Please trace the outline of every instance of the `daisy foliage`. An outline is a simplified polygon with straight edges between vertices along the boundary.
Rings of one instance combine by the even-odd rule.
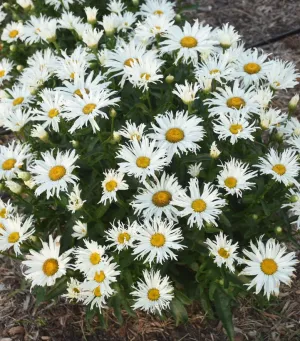
[[[294,253],[299,246],[297,231],[300,227],[300,124],[297,118],[298,96],[296,92],[282,110],[276,106],[278,95],[298,85],[300,74],[293,62],[280,59],[259,49],[248,49],[233,25],[225,23],[220,27],[213,27],[197,20],[192,22],[184,21],[176,10],[175,1],[161,0],[112,0],[106,1],[86,0],[18,0],[15,5],[10,1],[0,6],[0,124],[1,130],[12,132],[12,138],[0,147],[0,193],[6,192],[0,202],[0,254],[20,259],[27,285],[40,300],[48,301],[59,296],[87,307],[89,317],[106,313],[106,308],[113,308],[117,317],[123,309],[132,316],[135,310],[166,316],[172,314],[177,323],[187,321],[186,305],[196,300],[210,315],[214,310],[221,318],[231,340],[233,327],[224,318],[234,298],[248,290],[272,300],[293,280],[297,261]],[[286,239],[293,242],[284,246]]]

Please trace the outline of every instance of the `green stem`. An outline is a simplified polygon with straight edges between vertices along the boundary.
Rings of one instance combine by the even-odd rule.
[[[188,105],[188,114],[191,115],[192,114],[192,110],[193,102],[189,102]]]
[[[152,107],[150,97],[150,92],[151,91],[147,90],[146,95],[149,107],[149,108],[152,113]]]
[[[59,46],[57,42],[56,41],[55,39],[53,42],[52,40],[52,43],[54,46],[58,54],[61,54],[61,51]]]
[[[114,122],[115,118],[113,115],[111,125],[111,134],[113,138],[114,126]]]
[[[12,255],[7,252],[1,251],[0,254],[4,256],[6,256],[15,260],[20,260],[20,261],[24,260],[24,258],[20,256],[20,257],[13,255]]]

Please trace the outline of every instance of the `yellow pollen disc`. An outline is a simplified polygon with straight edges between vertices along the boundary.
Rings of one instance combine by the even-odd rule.
[[[57,181],[64,177],[66,173],[66,168],[63,166],[55,166],[51,168],[48,175],[49,175],[49,178],[53,181]]]
[[[159,26],[155,26],[156,31],[157,30],[161,30],[161,27]]]
[[[193,201],[191,207],[192,205],[193,210],[196,212],[201,212],[205,211],[207,206],[205,202],[201,199],[198,199]]]
[[[104,281],[106,277],[103,271],[99,271],[101,272],[96,272],[94,278],[95,281],[99,283],[103,282]]]
[[[244,71],[249,74],[254,74],[258,73],[261,69],[261,66],[256,63],[249,63],[245,65],[244,66]]]
[[[242,125],[238,124],[233,124],[229,127],[231,128],[229,129],[232,134],[237,134],[243,130],[243,129]]]
[[[19,33],[19,31],[17,30],[12,30],[11,32],[10,30],[9,37],[11,38],[15,38]]]
[[[73,71],[70,75],[70,78],[73,79],[75,78],[75,73]]]
[[[2,163],[2,169],[5,170],[12,170],[10,169],[14,168],[16,161],[16,159],[8,159]]]
[[[5,228],[3,224],[1,222],[0,224],[0,230],[1,232],[1,230],[5,230]],[[0,237],[1,235],[2,237],[2,233],[0,232]]]
[[[284,175],[286,172],[286,167],[282,164],[277,164],[273,166],[272,169],[275,172],[279,175]]]
[[[48,113],[48,117],[52,118],[58,116],[59,115],[59,111],[56,109],[55,108],[51,109]]]
[[[130,67],[132,67],[132,65],[135,61],[138,62],[138,59],[136,58],[129,58],[125,60],[124,65]]]
[[[280,82],[276,81],[273,83],[276,87],[279,87],[281,85]]]
[[[105,187],[108,192],[112,192],[117,186],[117,182],[114,180],[112,180],[108,182],[105,184]]]
[[[224,182],[227,187],[232,188],[236,187],[237,183],[237,179],[233,177],[229,177],[227,178],[226,178]]]
[[[218,251],[218,254],[222,257],[227,259],[230,255],[230,254],[226,249],[222,248],[221,247]]]
[[[74,91],[74,94],[80,96],[78,97],[83,98],[83,96],[80,90],[81,89],[76,89],[78,90]],[[90,92],[89,90],[85,88],[86,95],[87,94],[91,93]]]
[[[155,15],[160,15],[164,14],[164,12],[160,10],[157,10],[152,13]]]
[[[194,37],[190,36],[185,36],[187,37],[183,37],[180,41],[181,46],[187,48],[191,48],[196,47],[198,43],[196,39]]]
[[[92,113],[95,108],[96,108],[96,104],[90,103],[91,104],[87,104],[83,107],[82,111],[84,114],[88,114]]]
[[[15,106],[22,104],[24,100],[24,97],[19,97],[15,99],[14,99],[12,103],[14,107]]]
[[[135,137],[139,142],[141,138],[141,136],[137,133],[133,133],[135,134],[130,135],[130,140],[133,140]]]
[[[140,168],[147,168],[150,164],[150,158],[142,156],[140,157],[138,157],[136,161],[136,165]]]
[[[11,232],[13,233],[9,234],[8,238],[8,242],[11,243],[16,243],[19,239],[20,237],[19,232]]]
[[[240,109],[245,106],[246,103],[245,102],[242,98],[238,97],[232,97],[227,100],[227,106],[230,108]]]
[[[146,73],[142,73],[140,76],[141,79],[144,79],[149,80],[151,76],[150,74]]]
[[[5,75],[5,70],[0,70],[0,78],[4,77]]]
[[[148,295],[147,295],[149,300],[153,301],[157,301],[160,297],[160,293],[158,289],[154,288],[153,288],[149,290],[148,291]]]
[[[182,129],[178,128],[172,128],[168,130],[165,135],[167,141],[171,143],[176,143],[182,141],[184,138],[185,137],[184,132]]]
[[[58,261],[56,259],[52,258],[49,259],[48,259],[44,262],[43,266],[42,270],[43,269],[44,274],[48,276],[52,276],[57,272],[59,268]]]
[[[159,207],[163,207],[169,205],[170,201],[171,201],[172,197],[171,193],[167,191],[158,191],[160,192],[156,192],[152,197],[152,200],[153,204]]]
[[[100,286],[99,286],[95,288],[93,292],[96,297],[101,297],[102,296],[100,288]]]
[[[209,73],[212,74],[220,73],[220,70],[216,69],[212,69],[212,71],[211,69]]]
[[[6,218],[7,211],[6,208],[4,208],[0,210],[0,217],[2,218]]]
[[[131,237],[130,236],[127,232],[123,232],[119,234],[118,237],[118,243],[120,244],[124,244],[125,241],[129,241]]]
[[[80,293],[80,290],[77,288],[73,288],[73,292],[78,293]]]
[[[101,259],[101,257],[99,253],[95,252],[93,253],[91,253],[90,258],[89,257],[91,263],[94,265],[96,265],[100,263]]]
[[[159,233],[156,233],[152,235],[150,242],[152,246],[157,247],[162,247],[165,243],[165,236],[163,234]]]
[[[267,258],[263,260],[260,265],[262,271],[267,275],[272,275],[277,271],[278,267],[277,263],[272,259],[269,259]]]

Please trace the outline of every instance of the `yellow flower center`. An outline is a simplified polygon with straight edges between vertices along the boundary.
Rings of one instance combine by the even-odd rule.
[[[157,247],[162,247],[165,243],[165,236],[163,234],[159,233],[156,233],[152,235],[150,242],[152,246]]]
[[[272,259],[269,259],[267,258],[263,260],[260,265],[262,271],[267,275],[272,275],[277,271],[278,267],[277,263]]]
[[[149,300],[153,301],[157,301],[160,297],[160,293],[158,289],[154,288],[153,288],[149,290],[148,291],[148,295],[147,295]]]
[[[6,218],[7,211],[6,208],[4,208],[0,210],[0,217],[2,218]]]
[[[48,113],[48,117],[52,118],[58,116],[59,115],[59,111],[55,108],[51,109]]]
[[[90,103],[88,104],[87,104],[83,107],[82,111],[84,114],[88,114],[92,113],[95,108],[96,108],[96,104]]]
[[[101,272],[96,272],[94,278],[95,281],[99,283],[102,283],[105,279],[106,277],[103,271],[99,271]]]
[[[126,242],[124,241],[129,241],[131,237],[130,236],[127,232],[123,232],[119,234],[118,237],[118,242],[119,244],[123,244]]]
[[[0,70],[0,78],[4,77],[5,75],[5,70]]]
[[[2,163],[2,169],[5,170],[12,170],[10,169],[14,168],[16,161],[16,159],[8,159]]]
[[[114,180],[112,180],[108,182],[105,184],[105,187],[108,192],[112,192],[117,186],[117,182]]]
[[[5,230],[5,228],[3,224],[1,222],[0,224],[0,230],[1,232],[1,230]],[[0,237],[1,235],[2,237],[2,233],[0,232]]]
[[[75,73],[73,71],[70,75],[70,78],[73,79],[75,78]]]
[[[231,128],[229,129],[232,134],[237,134],[243,130],[243,129],[242,125],[238,124],[233,124],[229,127]]]
[[[238,97],[232,97],[227,100],[227,106],[230,108],[240,109],[245,106],[246,103],[245,102],[242,98]]]
[[[11,32],[10,30],[9,37],[11,38],[15,38],[19,33],[19,31],[17,30],[12,30]]]
[[[272,169],[275,172],[279,175],[281,176],[285,174],[286,172],[286,167],[282,164],[277,164],[273,166]]]
[[[201,212],[205,211],[207,206],[205,202],[201,199],[198,199],[193,201],[191,207],[192,205],[193,210],[196,212]]]
[[[92,254],[91,252],[90,258],[90,262],[94,265],[96,265],[100,263],[101,259],[101,257],[99,253],[95,252],[93,252]]]
[[[135,61],[138,62],[138,59],[136,58],[129,58],[125,60],[124,65],[130,67],[132,67],[132,65]]]
[[[222,257],[227,259],[230,255],[230,254],[225,248],[221,248],[218,250],[218,254]]]
[[[245,65],[244,66],[244,71],[249,74],[254,74],[258,73],[261,69],[261,66],[256,63],[251,63],[253,62],[249,63]]]
[[[80,89],[78,89],[74,91],[74,94],[80,97],[80,98],[84,98],[83,97],[82,93]],[[86,94],[89,94],[90,92],[86,87],[85,90]]]
[[[44,262],[42,270],[46,276],[52,276],[58,271],[59,267],[58,261],[56,259],[52,258],[51,258],[49,259],[48,259]]]
[[[130,140],[133,140],[135,137],[139,142],[141,138],[140,134],[136,133],[130,135]]]
[[[13,233],[9,234],[8,238],[8,242],[11,243],[16,243],[20,238],[19,232],[11,232]]]
[[[73,288],[73,292],[78,293],[80,293],[80,290],[77,288]]]
[[[136,161],[136,165],[140,168],[147,168],[150,164],[150,158],[141,156],[142,157],[138,157]]]
[[[49,175],[49,178],[53,181],[57,181],[64,177],[66,173],[66,168],[63,166],[55,166],[51,168],[48,175]]]
[[[142,73],[140,76],[141,79],[144,79],[149,80],[151,76],[149,73]]]
[[[157,10],[152,13],[155,15],[162,15],[165,13],[161,10]]]
[[[212,75],[213,74],[220,73],[220,70],[216,69],[212,69],[212,71],[211,69],[209,73]]]
[[[277,87],[278,87],[282,84],[280,82],[276,81],[272,83]]]
[[[19,97],[15,99],[14,99],[12,103],[14,107],[15,106],[22,104],[24,100],[24,97]]]
[[[185,36],[187,37],[183,37],[180,41],[181,46],[187,48],[191,48],[196,47],[198,43],[196,39],[194,37],[190,36]]]
[[[100,286],[99,286],[95,288],[93,292],[96,297],[101,297],[102,296],[100,288]]]
[[[152,200],[153,204],[159,207],[163,207],[169,205],[170,201],[171,201],[172,197],[171,193],[167,191],[158,191],[160,192],[156,192],[152,197]]]
[[[185,137],[184,132],[182,129],[178,128],[172,128],[168,130],[165,135],[167,141],[171,143],[176,143],[182,141],[184,138]]]
[[[237,179],[233,177],[229,177],[227,178],[226,178],[224,182],[225,186],[230,187],[228,188],[232,188],[236,187],[237,183]]]

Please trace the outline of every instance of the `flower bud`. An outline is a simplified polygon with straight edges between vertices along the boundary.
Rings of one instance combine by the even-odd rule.
[[[132,4],[135,6],[138,6],[139,4],[139,0],[132,0]]]
[[[165,81],[167,82],[165,83],[172,84],[174,81],[174,76],[169,74],[170,75],[166,76]]]
[[[113,140],[118,143],[120,142],[122,137],[121,136],[118,132],[114,131],[113,134]]]
[[[281,234],[283,230],[281,226],[276,226],[275,229],[274,228],[276,234]]]
[[[26,181],[24,181],[24,183],[28,188],[33,189],[35,186],[35,184],[33,180],[31,179],[33,178],[30,179]]]
[[[75,140],[72,140],[71,143],[74,148],[78,148],[79,146],[79,142]]]
[[[35,125],[32,130],[31,132],[31,136],[34,137],[38,138],[44,142],[47,143],[49,141],[49,137],[48,132],[44,129],[42,125]]]
[[[210,149],[210,154],[211,158],[216,159],[218,158],[221,153],[221,152],[217,147],[216,142],[213,142]]]
[[[7,9],[8,9],[10,5],[8,4],[10,3],[4,2],[3,5],[4,8]]]
[[[18,70],[16,71],[22,72],[24,68],[24,66],[22,65],[17,65],[16,69]]]
[[[28,238],[33,242],[37,242],[38,241],[38,237],[33,235]]]
[[[96,24],[97,22],[97,18],[96,18],[98,10],[94,7],[93,8],[89,7],[85,7],[84,9],[86,14],[88,23],[92,25]]]
[[[181,21],[182,18],[180,14],[176,14],[175,19],[175,20],[177,23]]]
[[[280,143],[284,142],[283,141],[283,133],[281,132],[277,132],[275,135],[275,140]]]
[[[113,108],[111,108],[110,111],[110,116],[111,118],[115,118],[117,115],[117,113],[115,109]]]
[[[258,218],[259,218],[257,214],[253,214],[252,217],[253,220],[258,220]]]
[[[291,113],[292,113],[296,110],[299,100],[299,94],[297,94],[293,96],[290,101],[288,105],[288,108]]]
[[[11,52],[15,52],[17,50],[17,46],[15,44],[11,44],[13,45],[10,45],[10,50]]]
[[[292,195],[290,198],[290,202],[293,203],[297,203],[295,202],[299,201],[299,199],[300,199],[298,195]]]
[[[18,178],[24,180],[22,181],[27,181],[31,179],[31,175],[30,173],[25,171],[22,171],[18,173]]]
[[[6,187],[12,192],[16,194],[20,194],[22,191],[22,186],[15,182],[10,180],[9,180],[5,182]]]

